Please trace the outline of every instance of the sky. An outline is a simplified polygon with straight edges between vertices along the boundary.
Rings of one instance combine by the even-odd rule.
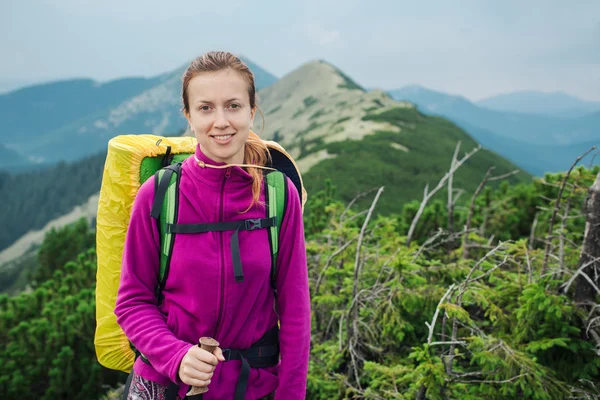
[[[521,90],[562,91],[585,100],[600,101],[600,0],[557,1],[553,0],[423,0],[419,1],[385,0],[220,1],[178,0],[1,0],[0,5],[0,90],[37,82],[84,77],[102,82],[129,76],[155,76],[179,68],[207,50],[225,50],[244,56],[279,78],[310,61],[322,58],[336,66],[363,87],[389,90],[415,84],[453,94],[462,95],[474,101],[498,94]]]

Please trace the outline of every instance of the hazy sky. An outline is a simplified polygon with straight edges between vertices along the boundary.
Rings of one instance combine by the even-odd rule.
[[[555,1],[551,0],[380,1],[374,0],[229,1],[173,0],[0,0],[0,88],[12,84],[78,77],[87,77],[102,81],[128,76],[151,76],[170,71],[187,63],[196,56],[208,50],[228,50],[245,56],[275,75],[280,77],[312,59],[324,59],[335,65],[362,86],[392,89],[411,84],[420,84],[433,89],[463,95],[473,100],[513,90],[564,91],[584,99],[600,100],[600,0]]]

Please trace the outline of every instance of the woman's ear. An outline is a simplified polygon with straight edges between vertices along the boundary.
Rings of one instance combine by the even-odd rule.
[[[195,133],[193,129],[193,127],[191,121],[190,116],[188,112],[184,111],[184,115],[187,121],[189,129],[191,132]]]
[[[253,127],[254,119],[257,109],[255,106],[251,111],[250,127]]]

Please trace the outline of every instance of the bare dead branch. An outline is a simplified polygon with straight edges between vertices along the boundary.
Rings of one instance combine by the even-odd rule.
[[[553,212],[549,222],[548,234],[549,236],[553,234],[553,228],[556,217],[560,204],[563,192],[568,179],[574,167],[578,164],[580,160],[596,148],[594,145],[592,148],[577,158],[568,171],[563,179],[555,204]],[[545,249],[541,272],[543,274],[546,272],[548,264],[548,260],[550,249],[550,243],[548,242]]]
[[[591,159],[589,164],[588,169],[592,169],[593,168],[593,164],[595,159],[598,154],[600,154],[600,151],[596,151],[593,155]]]
[[[428,190],[428,185],[425,186],[424,193],[424,197],[416,214],[412,222],[407,235],[406,245],[409,246],[412,240],[413,235],[418,221],[423,212],[426,205],[433,195],[442,188],[451,175],[453,175],[456,170],[474,154],[481,149],[481,144],[470,152],[465,155],[461,160],[457,161],[454,165],[442,178],[439,182],[437,186],[430,192]]]
[[[532,224],[529,241],[528,246],[529,244],[529,249],[530,251],[533,250],[533,247],[535,239],[535,231],[537,227],[539,216],[539,212],[536,212],[533,223]]]
[[[571,285],[579,275],[584,276],[596,291],[600,294],[600,289],[597,287],[589,276],[582,271],[592,264],[600,261],[600,257],[596,257],[581,266],[572,276],[568,281],[561,286],[561,288],[564,288],[562,292],[567,293]]]
[[[503,384],[512,382],[516,380],[521,377],[529,375],[528,373],[524,373],[505,380],[462,380],[450,378],[446,378],[447,383],[448,382],[456,383],[477,384]]]
[[[473,195],[470,203],[468,215],[465,228],[466,231],[470,230],[472,222],[472,217],[473,217],[476,199],[482,190],[489,179],[491,172],[496,168],[492,165],[487,171],[483,179],[478,186]],[[463,258],[468,258],[469,256],[468,233],[465,237],[464,241]]]
[[[339,248],[330,255],[325,265],[321,271],[317,280],[315,287],[315,296],[317,296],[319,291],[320,285],[326,271],[329,267],[334,258],[336,257],[344,251],[356,238],[353,238],[348,241],[341,247]]]
[[[433,317],[432,319],[432,323],[425,322],[429,329],[429,333],[427,343],[430,344],[432,343],[433,335],[434,330],[437,318],[438,318],[440,307],[444,302],[445,300],[451,293],[454,289],[456,284],[452,284],[445,293],[440,300],[437,307]]]
[[[365,192],[359,193],[352,199],[346,207],[345,209],[340,216],[340,221],[343,221],[345,216],[347,213],[351,208],[360,198],[368,196],[371,193],[377,189],[373,188]]]
[[[426,247],[428,245],[434,242],[436,239],[440,237],[443,232],[444,231],[440,228],[439,228],[435,235],[431,237],[430,237],[423,243],[415,254],[412,260],[413,264],[416,261],[422,252]]]
[[[488,182],[489,181],[492,181],[501,180],[517,174],[521,171],[519,170],[513,170],[513,171],[500,175],[493,177],[489,178]]]
[[[358,282],[360,274],[360,253],[364,235],[366,228],[371,217],[376,204],[380,196],[384,189],[384,187],[380,187],[372,203],[366,218],[363,224],[358,240],[355,261],[354,276],[353,297],[357,297],[356,296],[358,289]]]
[[[443,345],[457,345],[466,346],[468,342],[464,341],[437,341],[439,342],[434,342],[430,343],[430,346]]]
[[[447,189],[448,195],[447,208],[448,214],[448,230],[453,233],[454,229],[454,213],[453,190],[453,173],[448,178],[448,191]],[[461,141],[458,141],[451,161],[450,170],[452,170],[457,162],[458,153],[461,145]]]

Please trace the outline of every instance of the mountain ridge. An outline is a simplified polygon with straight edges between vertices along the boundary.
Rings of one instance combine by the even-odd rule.
[[[265,116],[264,132],[261,120],[256,121],[253,129],[265,139],[276,139],[295,158],[302,171],[309,197],[321,190],[329,178],[337,188],[339,199],[350,200],[359,193],[370,190],[374,185],[386,185],[386,195],[382,197],[380,211],[386,213],[399,210],[403,203],[419,198],[426,183],[441,179],[448,167],[457,142],[461,142],[465,152],[478,145],[476,141],[453,123],[443,118],[427,116],[419,112],[412,103],[397,101],[381,90],[366,91],[331,64],[316,60],[304,64],[268,87],[258,90],[259,104]],[[489,166],[496,165],[498,174],[516,169],[514,165],[488,150],[484,149],[456,175],[456,185],[470,191],[482,179]],[[98,166],[86,164],[85,169],[102,170],[102,158],[94,159]],[[88,198],[100,189],[93,186],[77,198]],[[529,180],[527,172],[511,178],[511,183]],[[45,199],[42,194],[29,193],[30,198]],[[18,207],[19,194],[15,194],[13,207]],[[98,181],[98,176],[88,177],[87,182]],[[39,229],[44,226],[30,226],[28,230]],[[24,181],[23,191],[30,190]],[[53,179],[40,177],[45,183]],[[70,168],[81,170],[75,163]],[[71,209],[78,204],[70,204]]]
[[[589,113],[600,111],[600,101],[594,101],[584,100],[571,95],[563,91],[558,91],[546,92],[530,90],[521,90],[492,96],[476,101],[475,104],[492,110],[512,112],[520,112],[543,115],[552,115],[564,117],[573,117],[582,116]]]

